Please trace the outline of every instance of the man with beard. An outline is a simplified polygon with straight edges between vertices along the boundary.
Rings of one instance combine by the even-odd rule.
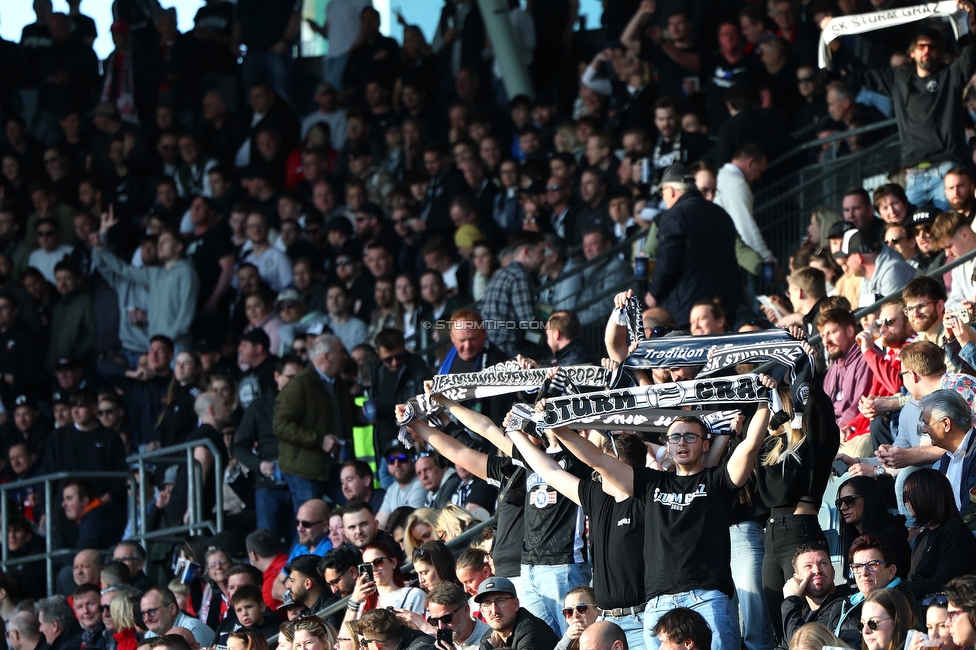
[[[829,44],[834,51],[833,68],[845,70],[847,79],[854,84],[892,98],[899,133],[903,135],[901,142],[901,166],[907,168],[906,195],[913,205],[933,203],[942,209],[948,209],[944,186],[944,176],[949,170],[969,159],[970,155],[965,134],[965,109],[955,98],[960,96],[974,70],[974,49],[976,42],[972,37],[965,37],[961,44],[959,58],[951,64],[943,64],[944,45],[942,34],[929,28],[922,28],[917,33],[908,50],[916,66],[908,69],[869,69],[853,54],[841,46],[842,38]],[[970,0],[959,0],[959,6],[973,16],[976,12]]]
[[[398,566],[402,566],[404,559],[400,546],[389,533],[380,529],[377,521],[369,504],[363,501],[350,501],[343,508],[342,520],[347,539],[347,544],[352,545],[360,554],[368,546],[379,541],[385,544],[395,552],[398,562]]]
[[[971,171],[963,166],[955,166],[946,173],[944,180],[945,198],[952,210],[962,216],[967,223],[972,223],[974,216],[974,207],[976,207],[976,184]]]
[[[830,309],[821,313],[817,321],[817,329],[823,341],[825,351],[832,363],[824,378],[824,392],[831,398],[838,427],[841,431],[843,442],[855,436],[868,432],[868,426],[862,425],[860,430],[855,429],[856,419],[859,414],[858,406],[860,398],[869,394],[868,390],[873,380],[873,374],[865,359],[855,337],[857,331],[855,317],[849,312],[842,309]]]
[[[305,609],[304,614],[313,614],[324,609],[336,599],[332,591],[326,583],[322,573],[318,571],[319,558],[315,556],[305,555],[296,558],[287,564],[283,570],[289,574],[285,584],[291,591],[292,597],[295,603],[301,603]]]
[[[897,415],[891,416],[873,412],[873,398],[899,394],[902,386],[900,352],[905,344],[914,340],[915,334],[911,327],[905,314],[905,302],[900,298],[892,298],[883,303],[876,324],[879,328],[881,336],[880,343],[884,349],[877,347],[871,332],[860,332],[857,337],[864,359],[875,375],[868,394],[861,403],[862,417],[869,416],[873,447],[892,443],[891,422],[898,423]]]
[[[553,647],[560,641],[548,624],[525,609],[521,607],[515,587],[511,580],[501,577],[492,577],[482,583],[474,600],[478,604],[483,617],[492,631],[481,640],[481,650],[491,650],[497,647],[507,646],[515,650],[540,650]]]
[[[835,573],[829,553],[821,543],[802,544],[796,551],[793,559],[794,575],[786,584],[783,589],[785,599],[782,608],[784,639],[791,639],[798,628],[806,623],[815,621],[825,625],[833,631],[840,617],[841,608],[848,591],[846,587],[837,588],[834,584]]]
[[[380,525],[384,527],[393,511],[400,507],[406,506],[414,509],[422,507],[427,495],[426,491],[416,476],[412,452],[408,451],[400,442],[396,441],[386,450],[383,457],[389,472],[394,481],[387,489],[384,499],[376,518]]]

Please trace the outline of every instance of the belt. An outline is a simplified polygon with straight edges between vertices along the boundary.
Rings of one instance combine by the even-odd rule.
[[[626,616],[639,614],[643,612],[647,604],[646,602],[637,606],[622,608],[618,608],[606,610],[607,609],[601,610],[601,615],[608,617],[618,618]]]

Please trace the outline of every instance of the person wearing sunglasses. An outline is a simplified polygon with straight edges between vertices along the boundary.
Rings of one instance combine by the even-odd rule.
[[[423,498],[417,499],[417,486],[413,481],[412,461],[406,463],[406,452],[399,450],[392,454],[387,449],[397,445],[397,434],[399,430],[394,415],[394,407],[423,392],[423,382],[432,378],[432,373],[421,357],[408,351],[403,333],[397,329],[387,328],[379,331],[373,340],[380,362],[369,362],[367,369],[371,382],[370,399],[375,403],[376,413],[373,436],[376,453],[382,460],[378,462],[379,478],[383,488],[389,490],[399,489],[399,493],[377,505],[378,518],[384,526],[390,513],[398,507],[406,505],[416,508],[422,506]],[[390,462],[390,456],[400,457],[401,467],[395,470]]]
[[[492,630],[486,623],[473,617],[468,597],[464,590],[454,583],[442,583],[428,593],[426,627],[417,628],[432,635],[446,629],[452,630],[454,650],[479,650],[482,638]]]
[[[915,628],[918,622],[907,597],[897,589],[879,589],[869,594],[863,603],[859,624],[861,632],[864,650],[895,650],[903,647],[909,630]]]
[[[508,578],[492,577],[482,583],[474,600],[478,605],[487,625],[491,628],[491,633],[484,636],[480,645],[481,650],[490,650],[504,646],[516,650],[533,650],[554,648],[559,640],[549,624],[520,605],[520,601],[514,584]]]
[[[953,643],[960,647],[970,647],[976,645],[976,576],[968,575],[952,579],[946,586],[945,593],[948,601],[946,622]]]
[[[436,643],[434,637],[405,625],[394,611],[384,608],[370,610],[363,614],[362,618],[352,623],[351,627],[359,636],[358,650],[405,650],[422,646],[432,646]]]
[[[889,550],[889,554],[901,577],[906,579],[911,561],[911,549],[908,542],[905,516],[899,515],[890,515],[880,485],[875,478],[868,476],[855,476],[848,479],[841,484],[834,504],[843,520],[841,527],[841,549],[844,556],[849,557],[854,540],[865,535],[877,535],[884,540]]]
[[[569,591],[564,599],[563,616],[568,622],[567,629],[557,645],[555,650],[570,650],[573,646],[575,640],[577,648],[579,638],[587,628],[597,621],[600,611],[596,604],[596,596],[592,588],[585,586],[579,586]]]
[[[960,646],[955,643],[951,634],[951,624],[948,614],[949,603],[947,594],[942,592],[927,595],[919,603],[924,610],[924,617],[926,632],[930,641],[939,644],[935,646],[941,650],[963,650]],[[909,650],[923,650],[923,639],[916,637]],[[953,615],[954,622],[960,615]]]
[[[887,223],[884,228],[884,244],[893,249],[900,254],[903,259],[914,267],[923,269],[928,266],[928,258],[919,251],[916,241],[914,237],[909,236],[906,226],[900,223]]]
[[[422,590],[409,586],[404,579],[395,550],[385,543],[377,542],[365,547],[362,554],[362,563],[371,567],[372,576],[367,572],[360,573],[349,601],[345,621],[351,621],[361,618],[368,612],[389,607],[423,613],[426,603],[426,595]]]

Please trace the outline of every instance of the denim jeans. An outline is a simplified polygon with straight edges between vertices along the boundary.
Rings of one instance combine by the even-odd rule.
[[[644,642],[647,650],[659,650],[660,642],[653,633],[653,628],[663,615],[676,608],[682,607],[692,609],[702,615],[712,631],[712,650],[739,650],[741,642],[736,610],[732,598],[718,590],[692,590],[675,594],[660,595],[648,601],[645,611],[644,622]]]
[[[917,205],[933,204],[941,210],[948,211],[950,206],[945,196],[944,177],[948,170],[958,165],[958,163],[948,162],[925,169],[910,169],[907,174],[906,181],[906,196],[911,204]]]
[[[283,536],[290,545],[295,535],[295,527],[292,523],[293,514],[291,496],[289,490],[278,488],[257,488],[254,493],[256,518],[256,525],[258,529],[265,529],[271,531],[276,538]]]
[[[325,57],[323,65],[323,81],[331,84],[335,89],[337,93],[341,93],[344,89],[343,82],[343,74],[348,61],[348,53],[333,57]]]
[[[747,521],[729,526],[732,554],[730,566],[736,589],[736,596],[740,621],[740,630],[744,644],[748,650],[771,650],[775,643],[763,593],[762,576],[762,566],[764,554],[764,531],[756,521]]]
[[[644,624],[645,612],[618,617],[604,616],[598,617],[598,620],[611,622],[619,626],[624,632],[626,636],[628,645],[628,650],[641,650],[645,648],[644,633]]]
[[[531,613],[545,621],[561,639],[569,626],[561,612],[565,596],[572,588],[590,584],[592,576],[590,564],[573,564],[541,566],[522,564],[520,586],[525,588],[519,592],[520,605]]]
[[[326,491],[326,484],[321,481],[312,480],[283,473],[283,476],[287,484],[293,507],[294,512],[294,516],[297,516],[298,508],[307,501],[313,499],[322,499]]]
[[[284,54],[280,54],[268,51],[264,52],[255,52],[249,51],[242,61],[241,74],[244,86],[244,93],[246,104],[250,104],[250,90],[258,81],[264,81],[270,84],[275,94],[287,104],[292,105],[292,73],[294,62],[290,47]]]

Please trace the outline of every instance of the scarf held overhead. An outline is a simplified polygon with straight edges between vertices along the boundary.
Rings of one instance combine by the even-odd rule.
[[[869,13],[840,16],[831,19],[821,33],[819,52],[819,67],[828,69],[831,65],[831,53],[829,44],[838,38],[908,24],[938,16],[949,17],[957,39],[969,32],[968,13],[959,10],[957,2],[953,0],[943,0],[938,2],[932,2]]]

